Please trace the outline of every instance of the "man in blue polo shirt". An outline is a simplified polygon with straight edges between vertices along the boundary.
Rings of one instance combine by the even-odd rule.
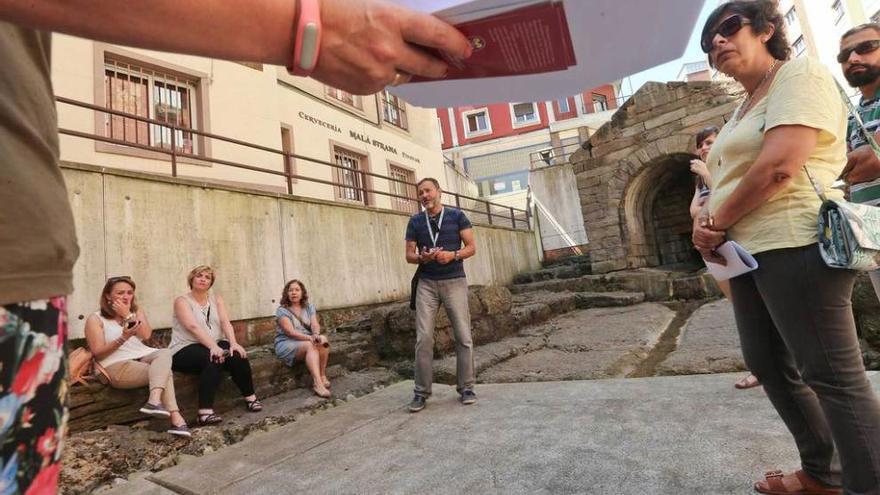
[[[452,325],[456,347],[457,373],[457,388],[462,404],[468,405],[477,402],[473,389],[475,378],[468,298],[468,287],[462,261],[474,255],[476,250],[471,223],[462,211],[442,204],[439,183],[435,178],[425,178],[417,183],[418,196],[424,210],[410,218],[406,233],[406,259],[408,263],[418,264],[416,296],[415,396],[409,406],[410,412],[417,412],[423,409],[431,392],[433,369],[433,336],[439,305],[443,304]]]
[[[861,96],[857,110],[868,132],[875,133],[880,129],[880,25],[872,23],[857,26],[846,32],[841,38],[838,58],[844,76],[850,85],[859,89]],[[854,118],[849,116],[847,138],[849,151],[847,165],[843,172],[849,186],[850,200],[857,203],[864,203],[876,206],[880,205],[880,160],[867,141]],[[874,271],[869,274],[876,294],[880,297],[880,272]]]

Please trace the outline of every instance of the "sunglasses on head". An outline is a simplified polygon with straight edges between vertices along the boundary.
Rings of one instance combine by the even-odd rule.
[[[714,46],[714,39],[717,34],[727,39],[736,34],[744,25],[751,24],[751,21],[739,14],[735,14],[728,17],[721,21],[715,29],[707,32],[701,40],[701,49],[706,54],[710,53]]]
[[[838,63],[844,63],[849,60],[851,53],[854,52],[859,55],[864,55],[872,52],[876,50],[880,47],[880,40],[868,40],[858,43],[851,47],[841,50],[837,56]]]
[[[127,282],[131,284],[132,280],[130,276],[115,276],[117,277],[112,277],[108,278],[106,283],[109,284],[115,284],[119,282]]]

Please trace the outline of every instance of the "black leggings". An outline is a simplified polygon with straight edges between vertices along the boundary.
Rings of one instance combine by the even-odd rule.
[[[209,409],[213,408],[216,392],[222,378],[222,371],[225,370],[229,372],[233,381],[239,389],[242,395],[246,397],[254,394],[254,389],[250,364],[246,358],[242,358],[236,354],[232,354],[226,357],[223,363],[217,363],[210,361],[210,350],[202,344],[195,343],[181,349],[173,355],[172,370],[188,374],[200,375],[198,387],[200,409]],[[216,344],[227,351],[230,347],[229,341],[221,340]]]

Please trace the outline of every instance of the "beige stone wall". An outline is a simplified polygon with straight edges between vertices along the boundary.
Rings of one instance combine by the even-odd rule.
[[[206,263],[217,268],[216,290],[226,299],[233,320],[271,316],[276,308],[284,282],[292,277],[304,280],[319,310],[387,302],[408,297],[410,280],[415,268],[404,260],[404,232],[409,217],[403,213],[227,187],[211,187],[196,181],[158,177],[141,173],[117,171],[82,164],[64,163],[63,169],[74,214],[82,253],[74,269],[75,292],[70,297],[71,338],[81,338],[85,316],[96,310],[99,293],[107,276],[131,275],[138,284],[137,294],[154,327],[170,327],[173,297],[187,291],[186,276],[191,267]],[[516,273],[538,268],[539,259],[532,232],[480,225],[474,229],[479,253],[464,263],[471,284],[509,284]]]
[[[697,82],[647,83],[617,111],[609,123],[600,128],[590,139],[585,150],[578,151],[571,157],[593,264],[595,273],[652,265],[651,228],[646,229],[646,204],[656,198],[658,188],[673,174],[671,167],[680,168],[682,161],[695,152],[694,136],[700,130],[710,125],[721,127],[737,106],[739,97],[735,86],[719,83]]]

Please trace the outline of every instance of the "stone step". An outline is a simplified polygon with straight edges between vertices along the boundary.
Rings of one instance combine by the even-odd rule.
[[[518,336],[475,347],[474,358],[478,381],[485,383],[524,381],[542,381],[622,377],[631,371],[645,358],[674,319],[675,311],[654,302],[616,307],[576,309],[542,324],[525,328]],[[440,383],[455,384],[456,364],[455,354],[434,361],[434,380]]]
[[[587,252],[578,256],[573,254],[567,256],[557,257],[550,260],[545,260],[541,263],[543,268],[547,268],[568,265],[585,265],[590,268],[591,264],[591,259],[590,254]]]
[[[746,367],[742,357],[736,324],[731,303],[726,298],[702,306],[693,313],[682,328],[677,340],[675,349],[656,367],[655,374],[659,376],[715,373],[745,371]]]
[[[577,263],[566,263],[555,265],[535,271],[517,274],[514,278],[514,284],[520,284],[541,281],[556,279],[568,279],[590,274],[591,270],[590,264]]]
[[[647,300],[655,301],[705,299],[717,297],[721,295],[713,278],[704,272],[695,274],[645,269],[598,275],[588,275],[567,279],[553,279],[521,284],[515,284],[510,287],[511,294],[521,294],[537,291],[601,292],[618,291],[644,292]]]
[[[111,388],[95,381],[86,385],[75,384],[70,390],[70,428],[74,431],[93,429],[115,424],[127,424],[147,418],[137,410],[146,401],[148,392],[146,387],[124,390]],[[312,381],[304,366],[299,364],[293,368],[289,368],[275,356],[272,343],[248,348],[248,357],[250,361],[256,394],[260,399],[298,388],[311,389]],[[330,378],[341,375],[348,371],[355,371],[374,366],[378,363],[379,357],[369,332],[341,332],[337,331],[330,335],[332,346],[327,372]],[[193,415],[197,408],[198,381],[196,376],[174,373],[176,398],[181,409]],[[219,413],[241,407],[242,399],[237,387],[228,379],[224,379],[218,391],[214,409]]]
[[[292,390],[264,399],[264,411],[257,413],[246,412],[240,400],[234,409],[226,411],[223,422],[215,426],[193,429],[192,440],[178,439],[163,432],[167,427],[167,420],[150,420],[131,425],[115,425],[99,430],[74,432],[66,438],[62,461],[61,488],[66,495],[91,494],[101,487],[116,486],[119,493],[166,493],[154,490],[139,492],[138,487],[142,485],[137,480],[150,472],[171,467],[182,461],[199,457],[243,440],[252,434],[268,432],[292,422],[299,421],[309,414],[325,408],[331,408],[380,389],[399,380],[398,375],[384,368],[370,368],[354,373],[349,373],[332,380],[333,399],[321,399],[307,389]],[[129,477],[132,483],[125,483],[122,477]]]

